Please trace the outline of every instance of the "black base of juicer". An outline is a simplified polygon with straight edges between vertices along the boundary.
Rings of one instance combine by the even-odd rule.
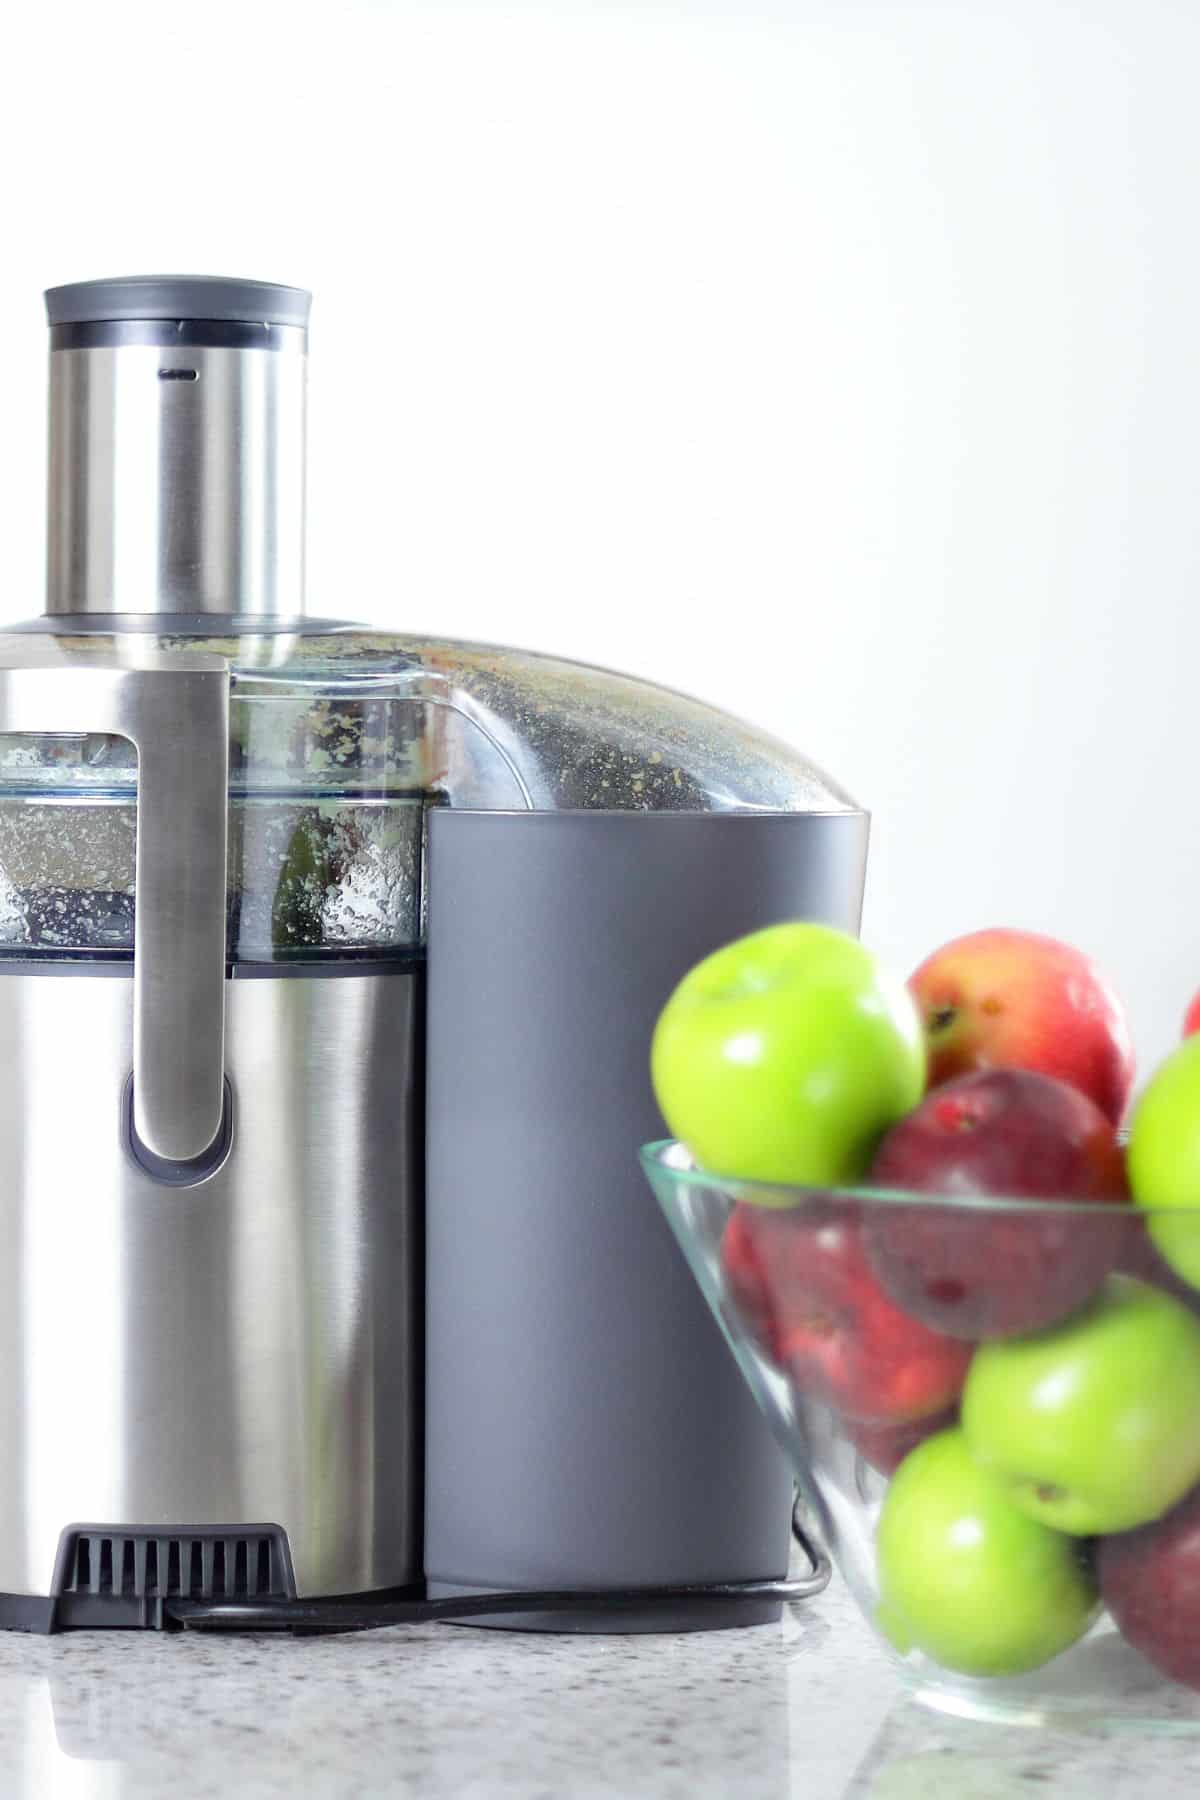
[[[597,1590],[574,1589],[432,1594],[423,1587],[339,1597],[297,1598],[287,1534],[276,1526],[213,1529],[75,1526],[62,1533],[51,1595],[0,1594],[0,1628],[40,1634],[89,1629],[193,1630],[318,1635],[418,1623],[487,1624],[502,1629],[566,1633],[673,1632],[747,1627],[777,1620],[783,1604],[813,1597],[828,1585],[830,1562],[794,1514],[793,1535],[809,1563],[810,1572],[795,1578]]]
[[[278,1601],[265,1613],[256,1602],[195,1601],[166,1597],[0,1595],[0,1630],[45,1634],[83,1630],[178,1630],[290,1632],[294,1635],[316,1635],[426,1622],[482,1624],[481,1610],[474,1602],[460,1600],[452,1611],[444,1600],[432,1601],[419,1590],[401,1589],[331,1601]],[[621,1595],[572,1593],[553,1610],[507,1614],[485,1621],[495,1629],[587,1635],[622,1633],[649,1634],[746,1628],[778,1620],[784,1602],[809,1596],[792,1590],[796,1583],[748,1584],[746,1597],[705,1596],[699,1589],[686,1596],[629,1606]],[[520,1595],[503,1597],[509,1610]],[[763,1589],[773,1590],[772,1598],[762,1598]]]

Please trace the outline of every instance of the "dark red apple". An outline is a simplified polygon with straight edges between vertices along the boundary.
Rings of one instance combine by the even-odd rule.
[[[928,1094],[920,1107],[885,1134],[868,1177],[873,1186],[956,1199],[991,1196],[1010,1201],[1032,1199],[1095,1203],[1087,1209],[945,1206],[882,1200],[872,1205],[865,1230],[869,1260],[887,1292],[904,1310],[933,1329],[972,1341],[1032,1332],[1068,1315],[1085,1302],[1118,1263],[1134,1218],[1120,1203],[1128,1199],[1123,1155],[1110,1121],[1082,1093],[1051,1077],[1018,1070],[993,1070],[966,1076]]]
[[[721,1254],[729,1295],[759,1347],[804,1392],[853,1420],[882,1424],[902,1423],[942,1413],[961,1392],[971,1347],[930,1329],[901,1311],[883,1292],[866,1259],[860,1210],[852,1201],[832,1198],[785,1211],[739,1203],[725,1227]]]
[[[880,1473],[890,1477],[909,1453],[928,1437],[953,1426],[957,1416],[955,1409],[951,1408],[935,1416],[897,1425],[880,1425],[851,1421],[844,1421],[845,1434],[865,1460]]]
[[[1165,1676],[1200,1690],[1200,1490],[1195,1490],[1159,1521],[1101,1539],[1098,1550],[1098,1571],[1102,1598],[1122,1635]]]
[[[980,1069],[1017,1068],[1054,1076],[1081,1090],[1116,1124],[1120,1122],[1133,1082],[1134,1058],[1125,1011],[1110,984],[1090,959],[1070,946],[1037,933],[1000,928],[974,932],[944,945],[916,970],[908,984],[920,1008],[925,1029],[930,1087]]]

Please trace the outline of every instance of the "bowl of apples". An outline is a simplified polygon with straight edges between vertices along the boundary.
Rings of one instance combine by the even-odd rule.
[[[791,1459],[812,1516],[849,1588],[920,1699],[946,1710],[1040,1724],[1068,1715],[1102,1725],[1200,1727],[1200,1032],[1188,1036],[1145,1086],[1123,1131],[1135,1073],[1125,1015],[1107,980],[1080,951],[1033,933],[991,930],[954,941],[900,983],[858,941],[818,924],[777,925],[718,951],[685,976],[660,1016],[652,1048],[653,1085],[673,1136],[642,1151],[649,1182],[760,1406]]]

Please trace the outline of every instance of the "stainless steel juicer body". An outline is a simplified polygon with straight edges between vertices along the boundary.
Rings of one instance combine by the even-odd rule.
[[[9,1075],[0,1090],[4,1191],[0,1206],[0,1428],[7,1451],[0,1479],[0,1594],[48,1596],[64,1530],[84,1522],[148,1541],[227,1534],[264,1522],[284,1532],[299,1595],[379,1590],[414,1579],[418,1569],[417,1386],[414,1345],[418,976],[404,971],[293,976],[268,973],[227,982],[225,1066],[233,1102],[233,1142],[220,1168],[190,1186],[167,1186],[140,1168],[123,1140],[123,1090],[133,1059],[129,966],[98,963],[88,972],[63,963],[34,974],[0,972],[0,1056]]]
[[[166,1595],[306,1596],[409,1584],[419,1573],[418,1299],[421,964],[404,932],[356,957],[310,942],[297,962],[256,956],[243,910],[257,882],[279,913],[298,844],[297,890],[318,883],[305,823],[322,805],[245,795],[230,833],[230,658],[211,649],[162,645],[143,627],[204,616],[215,634],[249,614],[259,629],[302,605],[306,295],[290,290],[203,280],[89,284],[51,294],[47,632],[0,639],[0,744],[11,746],[2,827],[0,1044],[9,1074],[0,1098],[0,1419],[8,1451],[0,1485],[0,1623],[154,1623]],[[54,758],[75,752],[77,780],[56,786]],[[127,901],[113,938],[113,894]],[[246,763],[245,723],[231,749]],[[251,822],[266,808],[275,837]]]
[[[29,1629],[160,1624],[164,1603],[213,1597],[303,1599],[426,1583],[440,1594],[771,1580],[787,1568],[792,1479],[643,1185],[635,1150],[659,1129],[646,1068],[653,1017],[689,963],[734,935],[794,915],[858,928],[868,821],[822,773],[779,742],[669,690],[544,656],[303,620],[303,372],[308,298],[295,290],[191,277],[92,283],[51,291],[50,612],[0,644],[0,1432],[0,1623]],[[623,1630],[752,1622],[779,1609],[762,1596],[622,1610]],[[492,1622],[612,1630],[613,1616],[520,1612]]]

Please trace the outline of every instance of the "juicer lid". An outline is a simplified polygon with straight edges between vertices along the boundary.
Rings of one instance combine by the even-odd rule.
[[[308,290],[268,282],[201,275],[145,275],[91,280],[55,286],[45,291],[49,326],[153,320],[196,320],[260,324],[307,329],[312,298]]]

